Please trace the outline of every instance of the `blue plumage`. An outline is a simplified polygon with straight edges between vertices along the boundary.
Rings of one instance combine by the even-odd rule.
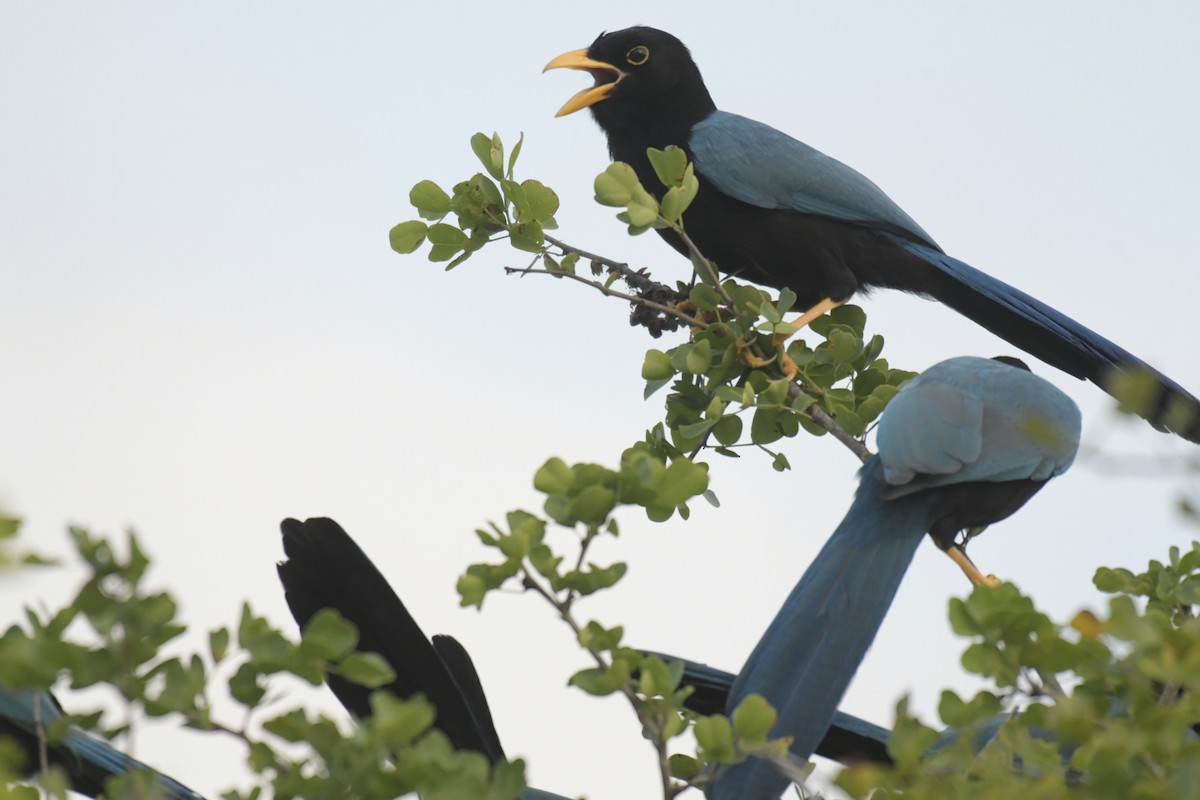
[[[879,425],[878,455],[865,465],[851,509],[792,592],[740,672],[728,699],[729,712],[750,693],[762,694],[780,713],[772,735],[793,735],[792,753],[804,759],[811,755],[884,618],[915,551],[927,531],[945,539],[946,533],[1004,518],[1022,504],[1046,481],[1071,465],[1079,442],[1080,416],[1072,401],[1049,383],[1014,365],[966,356],[941,362],[907,384],[888,406]],[[722,771],[709,796],[715,800],[778,798],[789,780],[764,760],[752,759]]]
[[[767,125],[736,114],[716,110],[693,127],[687,143],[698,174],[721,192],[744,203],[764,209],[782,209],[829,217],[857,224],[894,230],[937,249],[934,239],[869,179],[841,162]]]
[[[878,457],[886,486],[883,494],[891,498],[942,485],[980,481],[1047,480],[1065,472],[1073,462],[1079,443],[1082,420],[1076,403],[1045,381],[1029,372],[995,360],[970,357],[947,358],[914,378],[893,399],[881,420],[877,436]]]
[[[60,765],[71,777],[74,789],[94,797],[103,791],[106,777],[124,775],[137,770],[155,773],[164,796],[176,800],[203,800],[202,796],[169,777],[159,774],[151,767],[124,754],[108,743],[72,727],[61,741],[48,745],[47,752],[52,762]],[[62,710],[48,692],[24,690],[15,691],[0,687],[0,736],[12,735],[27,752],[27,768],[36,769],[38,765],[38,751],[39,727],[43,729],[62,717]]]

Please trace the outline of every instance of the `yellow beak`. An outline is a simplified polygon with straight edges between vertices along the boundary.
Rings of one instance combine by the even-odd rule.
[[[556,113],[556,117],[564,116],[594,104],[606,98],[625,74],[612,65],[589,58],[586,48],[565,53],[553,59],[544,67],[543,72],[558,68],[564,68],[589,71],[596,80],[596,84],[577,93],[566,102]]]

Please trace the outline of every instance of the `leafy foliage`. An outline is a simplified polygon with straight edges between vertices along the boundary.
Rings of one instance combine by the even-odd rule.
[[[889,749],[896,761],[895,768],[861,765],[844,771],[838,783],[854,797],[958,798],[1025,797],[1056,798],[1179,798],[1193,795],[1200,760],[1200,621],[1195,616],[1195,587],[1200,581],[1200,542],[1184,553],[1173,546],[1166,563],[1152,561],[1144,572],[1102,568],[1095,575],[1096,587],[1111,594],[1105,614],[1081,611],[1066,625],[1054,623],[1011,585],[976,589],[969,598],[950,602],[950,616],[955,632],[972,640],[962,659],[964,668],[989,680],[995,688],[968,700],[944,692],[939,711],[942,721],[959,729],[955,743],[909,716],[904,702],[898,708],[898,720]],[[976,754],[980,736],[991,742]],[[1017,709],[1008,715],[1000,712],[1006,705]]]
[[[697,279],[677,292],[607,259],[553,240],[559,196],[541,181],[514,177],[523,138],[508,153],[498,135],[476,133],[469,144],[482,169],[448,190],[423,179],[408,194],[417,216],[390,229],[390,246],[405,255],[428,245],[428,260],[455,268],[491,242],[504,240],[530,260],[523,270],[578,280],[631,303],[654,336],[666,318],[691,329],[687,342],[646,352],[641,367],[647,397],[668,386],[662,421],[621,453],[615,467],[547,459],[532,482],[545,498],[540,514],[518,509],[476,533],[491,559],[469,566],[457,585],[463,605],[481,608],[489,593],[514,583],[548,601],[594,664],[572,675],[570,685],[597,697],[620,695],[632,706],[662,765],[664,798],[707,784],[719,766],[755,757],[783,764],[791,775],[804,774],[787,754],[788,738],[770,738],[776,712],[759,696],[749,696],[729,715],[699,716],[685,709],[681,667],[627,646],[623,626],[577,617],[579,601],[615,587],[626,573],[626,563],[596,564],[586,556],[597,537],[620,535],[617,513],[631,505],[653,522],[688,516],[695,497],[717,505],[706,464],[693,460],[706,448],[728,457],[747,447],[765,451],[777,469],[788,469],[786,456],[769,448],[783,438],[831,433],[863,459],[868,428],[912,373],[889,365],[862,309],[846,304],[811,323],[800,339],[784,318],[797,299],[785,289],[778,297],[728,277],[692,247]],[[1200,767],[1200,625],[1193,610],[1200,598],[1200,544],[1138,572],[1101,568],[1095,585],[1112,596],[1104,613],[1081,612],[1067,625],[1054,622],[1009,584],[950,601],[950,622],[969,642],[961,663],[992,687],[969,699],[945,691],[938,712],[951,730],[941,733],[913,718],[902,699],[889,746],[894,766],[857,765],[842,772],[837,782],[853,797],[961,798],[1019,797],[1172,798],[1191,795]],[[265,789],[282,798],[391,798],[415,791],[440,800],[516,798],[525,786],[521,760],[491,765],[479,754],[457,752],[433,725],[436,710],[423,700],[402,701],[380,691],[372,695],[373,716],[351,730],[296,705],[280,709],[273,688],[285,675],[318,686],[330,673],[371,688],[389,683],[392,671],[377,655],[357,652],[358,632],[333,612],[318,613],[296,642],[245,605],[236,628],[210,631],[207,653],[166,658],[160,649],[184,632],[172,595],[143,587],[149,559],[131,533],[121,557],[107,540],[73,528],[70,536],[91,574],[73,601],[55,612],[26,611],[24,627],[14,625],[0,639],[0,686],[14,690],[107,685],[136,715],[180,715],[188,726],[241,741],[256,782],[225,794],[231,800],[256,800]],[[700,184],[682,149],[648,152],[662,191],[649,192],[626,164],[612,164],[594,180],[595,201],[614,208],[630,234],[669,229],[691,246],[682,218]],[[59,741],[71,725],[109,738],[130,732],[128,724],[95,711],[69,715],[43,730],[47,742]],[[16,782],[22,765],[0,740],[0,797],[37,797],[37,790]],[[218,680],[246,713],[238,726],[217,719],[209,697]],[[11,551],[19,521],[0,516],[0,566],[44,560]],[[134,775],[109,783],[109,798],[152,797],[148,775]],[[37,786],[48,795],[65,798],[69,777],[60,768],[41,771]],[[576,273],[581,258],[592,264],[596,281]],[[691,731],[696,746],[683,753],[680,737]],[[1138,386],[1130,384],[1128,406],[1137,406]],[[621,278],[635,294],[611,288]]]
[[[797,298],[785,289],[779,297],[731,278],[719,279],[714,265],[693,248],[692,257],[700,278],[668,308],[693,329],[690,340],[665,351],[652,349],[645,354],[642,371],[647,397],[669,384],[664,425],[658,434],[673,456],[711,445],[722,455],[735,456],[737,447],[757,447],[769,453],[777,470],[788,469],[787,459],[767,446],[804,431],[820,436],[833,429],[861,441],[888,401],[914,373],[892,367],[881,356],[885,340],[878,334],[866,336],[866,315],[859,306],[842,306],[808,326],[818,340],[811,345],[802,337],[786,342],[796,331],[783,319]],[[535,253],[546,273],[573,276],[580,254],[564,245],[561,258],[543,236],[526,236],[527,223],[536,222],[544,230],[552,227],[558,196],[536,180],[515,184],[513,170],[520,143],[506,163],[499,136],[472,136],[472,148],[486,170],[455,186],[452,196],[427,179],[413,186],[409,200],[423,219],[437,221],[432,227],[420,220],[403,221],[392,230],[392,248],[410,254],[428,237],[430,261],[450,260],[453,267],[490,242],[507,237],[515,248]],[[620,162],[609,165],[593,183],[597,203],[622,209],[617,216],[634,236],[652,229],[672,229],[689,243],[681,217],[698,192],[699,181],[681,148],[670,147],[647,152],[664,190],[661,202],[640,183],[632,168]],[[659,292],[622,297],[635,303],[657,305]],[[592,284],[607,291],[618,273],[614,271],[606,282]],[[452,211],[458,219],[457,228],[443,221]],[[478,195],[483,202],[466,199]]]
[[[435,710],[422,699],[403,701],[380,691],[371,696],[374,715],[346,733],[337,722],[294,706],[280,710],[272,698],[271,681],[288,674],[316,686],[332,673],[364,686],[378,687],[394,677],[379,655],[357,653],[358,631],[332,611],[319,612],[296,642],[244,605],[232,648],[228,628],[209,632],[210,652],[183,657],[164,657],[160,649],[186,629],[176,617],[176,603],[168,592],[148,591],[143,584],[150,561],[132,532],[125,540],[126,557],[119,556],[108,540],[74,527],[70,536],[91,574],[72,601],[57,611],[42,613],[27,608],[25,627],[13,625],[0,638],[0,685],[7,690],[47,690],[64,681],[74,689],[103,684],[113,690],[126,708],[153,716],[180,715],[190,727],[236,738],[245,745],[247,764],[258,777],[254,786],[228,791],[226,798],[256,800],[267,787],[277,798],[393,798],[414,791],[452,800],[515,800],[524,787],[523,764],[520,760],[493,767],[479,754],[457,752],[441,732],[431,728]],[[110,723],[99,710],[67,715],[44,730],[47,742],[59,742],[72,725],[109,739],[129,732],[129,722]],[[216,719],[210,699],[219,673],[232,673],[224,681],[232,698],[244,707],[245,717],[237,727]],[[22,766],[7,748],[0,746],[0,788],[15,797],[37,797],[33,789],[12,787]],[[144,798],[154,796],[144,774],[109,780],[106,794],[109,798]],[[59,768],[42,774],[38,786],[49,795],[65,798],[69,777]],[[80,638],[67,635],[72,622],[84,623]],[[299,755],[289,744],[305,743]]]

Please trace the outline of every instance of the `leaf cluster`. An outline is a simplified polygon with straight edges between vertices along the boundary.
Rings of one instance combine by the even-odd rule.
[[[13,625],[0,638],[0,686],[6,691],[45,691],[63,683],[75,688],[102,685],[114,690],[128,714],[114,725],[103,711],[49,715],[39,733],[48,745],[60,742],[75,729],[89,730],[108,740],[130,732],[134,718],[179,714],[189,727],[234,737],[244,745],[247,763],[259,779],[252,787],[227,791],[229,800],[257,800],[267,788],[277,798],[371,798],[389,800],[412,791],[447,800],[516,800],[525,786],[522,761],[492,765],[482,755],[456,751],[445,735],[432,727],[436,711],[425,699],[401,700],[382,690],[370,695],[374,715],[346,733],[338,722],[294,706],[280,710],[276,681],[286,674],[318,686],[329,673],[374,689],[395,679],[391,669],[378,654],[356,652],[359,633],[333,610],[318,612],[296,642],[244,605],[235,636],[223,627],[209,633],[206,653],[167,658],[160,650],[185,631],[170,593],[146,590],[145,579],[150,561],[131,532],[125,540],[126,556],[120,556],[107,539],[74,527],[71,540],[91,573],[70,604],[46,615],[27,609],[25,627]],[[108,780],[106,795],[111,798],[145,798],[159,795],[152,774],[137,773]],[[219,721],[209,698],[220,676],[231,672],[224,685],[245,713],[240,726]],[[16,782],[23,769],[35,769],[0,741],[0,788]],[[57,767],[42,772],[37,785],[52,796],[65,798],[70,775]],[[85,629],[77,639],[68,630],[74,622]],[[19,787],[8,790],[23,798],[30,791]]]
[[[735,316],[713,323],[693,336],[692,340],[665,351],[649,350],[641,368],[647,396],[670,383],[672,389],[666,400],[666,425],[673,445],[683,451],[692,450],[715,438],[719,454],[735,457],[734,447],[749,445],[764,447],[803,431],[820,436],[827,432],[809,413],[813,407],[821,409],[851,435],[862,438],[888,402],[915,373],[894,368],[882,357],[883,337],[864,333],[866,316],[858,306],[844,305],[810,325],[815,337],[796,338],[777,354],[796,367],[789,376],[776,369],[747,369],[742,357],[748,337],[760,337],[769,347],[792,298],[786,290],[776,303],[763,291],[728,280],[724,287],[734,301]],[[692,290],[692,300],[700,309],[719,311],[712,288],[700,283]],[[777,454],[776,469],[787,469],[786,459]]]
[[[518,183],[512,176],[522,147],[523,137],[513,148],[506,161],[503,144],[499,136],[476,133],[471,139],[472,150],[483,165],[485,170],[457,184],[448,193],[432,180],[424,180],[416,184],[409,193],[409,200],[421,218],[400,223],[391,229],[389,238],[392,249],[401,254],[413,253],[426,241],[430,243],[429,261],[448,262],[446,269],[457,267],[490,241],[507,238],[513,247],[531,253],[543,253],[546,231],[558,227],[554,217],[560,204],[557,194],[537,180],[528,179]],[[451,224],[445,220],[453,213],[458,223]]]
[[[1082,610],[1067,625],[1054,623],[1011,585],[976,589],[969,598],[951,600],[950,616],[955,632],[972,640],[963,657],[963,667],[990,680],[996,688],[966,700],[951,692],[943,692],[938,714],[951,728],[940,734],[911,717],[902,701],[889,748],[895,767],[861,766],[843,771],[838,783],[854,797],[958,798],[1027,797],[1050,798],[1177,798],[1193,795],[1200,759],[1200,621],[1195,618],[1196,587],[1200,582],[1200,542],[1184,553],[1173,547],[1168,562],[1151,561],[1145,571],[1101,568],[1095,576],[1096,587],[1111,594],[1104,615]]]

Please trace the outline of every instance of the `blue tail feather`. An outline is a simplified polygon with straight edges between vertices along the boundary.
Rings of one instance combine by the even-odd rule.
[[[935,268],[947,279],[935,284],[930,292],[937,300],[953,308],[1024,351],[1067,373],[1092,382],[1112,395],[1114,373],[1147,374],[1155,380],[1159,390],[1140,414],[1160,430],[1169,430],[1191,441],[1200,443],[1200,401],[1177,383],[1137,357],[1076,321],[1027,294],[936,249],[901,237],[893,237],[897,243]]]
[[[926,493],[884,502],[879,493],[881,478],[877,460],[863,468],[863,477],[851,509],[792,592],[735,681],[727,706],[729,712],[750,693],[762,694],[779,712],[775,729],[793,736],[792,754],[808,759],[822,738],[851,679],[876,634],[927,527],[933,498]],[[723,771],[709,794],[715,800],[739,798],[778,798],[790,781],[765,760],[753,758]]]

